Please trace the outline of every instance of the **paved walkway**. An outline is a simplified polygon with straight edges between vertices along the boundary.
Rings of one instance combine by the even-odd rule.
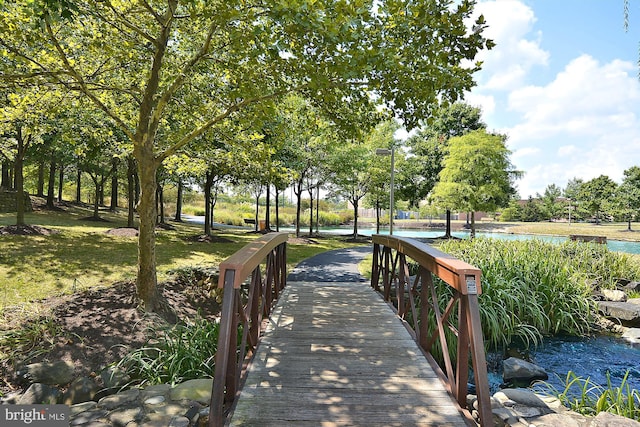
[[[357,263],[372,250],[370,246],[330,252],[306,261],[291,273],[288,284],[274,311],[251,366],[230,424],[240,426],[287,426],[291,425],[322,426],[466,426],[465,421],[410,335],[389,307],[357,272]]]

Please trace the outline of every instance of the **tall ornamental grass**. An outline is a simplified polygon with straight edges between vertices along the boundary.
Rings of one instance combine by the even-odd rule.
[[[585,379],[576,375],[573,371],[569,371],[564,381],[564,389],[558,389],[546,382],[536,383],[537,390],[547,395],[558,397],[563,405],[576,412],[586,415],[592,416],[602,412],[607,412],[640,421],[640,391],[631,388],[628,382],[630,371],[627,371],[619,387],[613,386],[608,372],[607,374],[607,386],[602,386],[591,382],[589,377]]]
[[[640,277],[640,267],[628,255],[609,251],[605,245],[569,241],[561,243],[551,243],[536,239],[511,241],[486,238],[477,238],[472,240],[449,240],[441,243],[438,248],[479,268],[482,272],[480,306],[483,331],[489,347],[497,349],[516,341],[536,345],[542,336],[562,333],[579,336],[588,334],[593,328],[597,308],[592,295],[594,285],[612,288],[619,277],[637,281]]]

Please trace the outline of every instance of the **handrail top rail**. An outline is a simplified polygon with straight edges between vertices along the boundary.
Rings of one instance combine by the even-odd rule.
[[[224,288],[224,282],[227,271],[235,270],[234,285],[234,289],[239,289],[242,283],[273,249],[284,243],[288,240],[289,234],[284,232],[271,232],[257,238],[249,243],[219,264],[219,277],[218,288]]]
[[[425,243],[410,238],[378,234],[374,234],[371,241],[375,244],[380,244],[395,250],[408,256],[421,265],[434,273],[444,281],[462,294],[481,294],[481,287],[480,282],[481,270],[449,254],[443,252]],[[474,280],[474,286],[469,287],[467,281],[468,276],[473,276]]]

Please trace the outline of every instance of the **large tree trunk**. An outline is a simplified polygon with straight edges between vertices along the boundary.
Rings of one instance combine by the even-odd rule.
[[[157,288],[156,257],[155,250],[156,203],[155,196],[157,187],[156,174],[158,166],[154,157],[152,137],[147,136],[147,140],[140,144],[136,144],[136,158],[138,162],[138,175],[140,183],[140,200],[138,204],[138,213],[140,219],[138,241],[138,256],[137,295],[141,300],[144,311],[155,312],[159,307],[159,294]]]
[[[11,181],[11,176],[10,171],[11,167],[9,162],[8,161],[4,161],[3,160],[1,169],[2,169],[0,185],[0,187],[7,189],[11,189],[12,188]]]
[[[279,232],[279,192],[277,187],[275,187],[275,204],[276,224],[276,231]]]
[[[38,175],[36,195],[39,197],[44,197],[44,179],[45,171],[44,173],[45,168],[44,161],[40,161],[38,165]]]
[[[54,159],[52,159],[50,165],[49,172],[49,176],[47,188],[47,194],[46,207],[50,209],[54,209],[55,189],[55,180],[56,164]]]
[[[358,234],[358,209],[359,203],[358,199],[353,198],[351,201],[353,205],[354,213],[354,219],[353,238],[357,240]]]
[[[300,232],[301,210],[301,203],[302,185],[302,181],[300,180],[294,184],[294,192],[297,198],[296,203],[296,237],[300,237]]]
[[[309,236],[311,237],[313,234],[313,209],[314,205],[313,190],[313,186],[309,186],[307,190],[309,194],[310,198],[309,221],[310,221],[309,226]]]
[[[162,185],[158,183],[157,185],[156,196],[156,200],[157,204],[156,211],[158,214],[158,218],[157,223],[160,224],[165,224],[164,203],[163,185]]]
[[[101,183],[98,179],[96,175],[95,178],[92,173],[92,178],[94,182],[95,188],[95,194],[93,208],[93,218],[97,220],[100,219],[99,212],[99,207],[100,203],[99,203],[101,187]]]
[[[80,168],[78,167],[77,171],[76,182],[76,203],[80,203],[81,201],[81,175],[82,173]]]
[[[30,137],[24,138],[22,132],[22,128],[18,126],[17,133],[17,151],[14,166],[14,178],[15,182],[14,187],[17,192],[16,197],[16,225],[21,227],[26,225],[25,218],[24,182],[23,173],[23,169],[24,159],[29,142]]]
[[[118,163],[119,161],[117,157],[112,158],[112,164],[111,187],[111,191],[110,210],[115,211],[118,206],[118,175],[117,171],[118,167]]]
[[[471,239],[475,238],[476,234],[475,223],[475,212],[472,211],[470,217],[471,215]]]
[[[211,224],[210,220],[211,216],[211,191],[213,183],[213,172],[208,170],[205,177],[204,193],[205,201],[205,207],[204,234],[208,236],[211,234]]]
[[[270,226],[270,184],[267,184],[266,193],[266,202],[265,223],[265,230],[263,230],[267,232],[271,231]]]
[[[59,168],[58,192],[57,198],[58,202],[61,202],[63,198],[63,191],[64,173],[64,169],[65,169],[64,165],[60,165]]]
[[[177,194],[176,203],[176,210],[174,218],[174,220],[178,222],[182,222],[181,213],[182,208],[183,188],[183,184],[180,179],[178,182]]]
[[[446,211],[446,229],[445,233],[444,238],[450,239],[452,237],[451,234],[451,212],[448,208]]]

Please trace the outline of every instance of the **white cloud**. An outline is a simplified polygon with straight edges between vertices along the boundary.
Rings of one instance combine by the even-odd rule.
[[[517,0],[495,0],[477,3],[476,14],[484,14],[488,27],[482,34],[496,42],[496,46],[491,51],[482,51],[476,58],[484,62],[482,71],[478,75],[479,83],[481,90],[507,90],[517,87],[522,84],[532,67],[548,64],[549,54],[540,47],[540,36],[538,32],[533,39],[526,38],[531,31],[536,19],[533,10],[528,6]]]

